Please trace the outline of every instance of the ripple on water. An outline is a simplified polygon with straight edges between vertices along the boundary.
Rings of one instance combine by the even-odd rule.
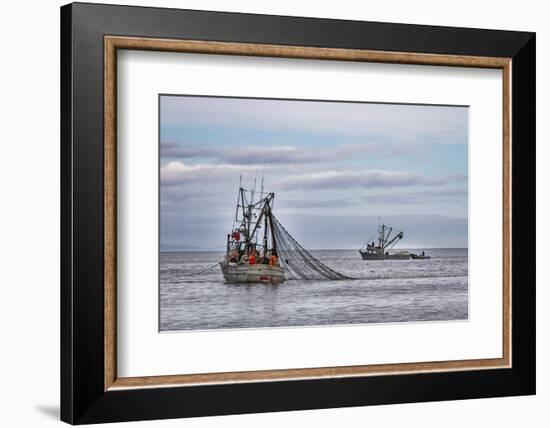
[[[224,254],[217,252],[179,252],[161,253],[160,264],[160,331],[320,325],[402,322],[463,320],[468,319],[468,249],[439,249],[426,251],[433,257],[428,260],[405,260],[363,261],[355,250],[328,250],[312,251],[313,255],[328,265],[349,276],[362,279],[331,281],[314,281],[292,280],[279,285],[261,284],[229,284],[224,282],[220,269],[216,266],[198,276],[185,276],[208,268],[221,260]]]

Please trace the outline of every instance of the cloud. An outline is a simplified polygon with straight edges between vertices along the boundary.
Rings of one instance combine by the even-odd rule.
[[[278,203],[278,209],[293,209],[330,208],[341,209],[345,207],[360,206],[364,204],[373,205],[413,205],[429,204],[437,202],[446,203],[450,203],[462,201],[467,198],[468,194],[467,189],[434,189],[418,192],[392,193],[373,194],[362,197],[336,198],[316,199],[284,199]]]
[[[244,164],[246,165],[263,163],[270,164],[289,164],[306,163],[325,162],[337,160],[349,159],[361,154],[380,154],[384,152],[384,148],[380,144],[368,143],[363,144],[344,144],[322,150],[318,150],[297,148],[293,146],[254,146],[241,148],[223,152],[217,158],[231,164]],[[385,151],[389,154],[389,147]]]
[[[183,158],[206,157],[215,156],[216,152],[210,148],[204,146],[194,145],[189,145],[179,144],[173,141],[163,141],[160,145],[161,158]]]
[[[209,190],[220,189],[236,181],[241,174],[248,178],[263,176],[264,172],[268,171],[273,179],[269,187],[275,190],[315,190],[361,188],[366,189],[389,188],[416,186],[441,186],[454,183],[463,183],[467,181],[467,175],[456,174],[439,177],[430,177],[414,172],[376,169],[366,170],[343,170],[315,171],[307,173],[300,173],[300,168],[291,166],[271,166],[220,164],[189,164],[179,161],[172,161],[162,167],[160,173],[160,180],[163,191],[163,196],[174,200],[203,193],[207,194]],[[421,200],[426,194],[416,193],[402,196],[373,195],[369,202],[374,203],[382,203],[395,201],[400,198],[403,204]],[[436,195],[443,199],[449,196],[443,193],[439,194],[433,193],[432,197]],[[168,188],[174,188],[173,193],[167,192]],[[245,182],[245,187],[252,184]],[[274,177],[284,177],[278,179]]]
[[[218,189],[194,185],[190,186],[178,185],[169,185],[167,186],[161,186],[160,190],[161,194],[160,201],[161,207],[165,207],[167,210],[171,207],[178,204],[183,203],[182,205],[186,205],[193,202],[194,203],[198,202],[203,203],[213,199],[219,200],[220,193],[219,193]]]
[[[242,174],[248,176],[259,176],[264,170],[268,170],[271,168],[251,165],[246,166],[227,164],[187,164],[180,161],[172,161],[161,167],[160,174],[160,178],[161,186],[165,187],[185,185],[194,186],[210,183],[215,184],[219,187],[220,184],[225,184],[229,181],[234,181]]]
[[[365,202],[369,204],[390,205],[402,205],[434,203],[436,202],[449,203],[461,201],[467,198],[468,193],[467,190],[455,190],[440,189],[421,192],[412,192],[396,194],[380,194],[370,195],[363,198]]]
[[[216,165],[204,164],[190,165],[177,161],[172,161],[162,167],[160,172],[161,180],[161,186],[174,186],[182,184],[193,184],[197,182],[212,181],[218,181],[226,178],[230,175],[234,176],[240,174],[241,167],[233,165]]]
[[[321,200],[317,199],[313,200],[305,199],[283,199],[283,201],[278,203],[278,209],[299,209],[303,208],[307,209],[316,208],[341,208],[353,205],[357,205],[359,202],[358,200],[354,200],[350,198],[337,198],[335,199],[323,199]]]
[[[393,156],[399,154],[409,154],[426,148],[425,144],[408,144],[404,145],[373,143],[353,143],[336,145],[335,147],[318,150],[300,148],[290,145],[281,145],[249,146],[226,149],[214,149],[204,146],[179,144],[175,142],[161,142],[161,157],[176,159],[209,158],[221,162],[234,165],[287,164],[298,164],[324,162],[339,160],[351,159],[360,155],[385,156]]]
[[[231,164],[247,164],[270,163],[280,164],[295,163],[304,163],[320,161],[323,158],[317,153],[296,148],[292,146],[258,147],[252,146],[223,152],[219,158]]]
[[[313,190],[334,189],[342,189],[354,187],[367,188],[384,188],[408,186],[421,185],[442,185],[454,182],[460,182],[466,179],[464,176],[455,175],[444,177],[428,177],[412,172],[384,170],[372,170],[358,171],[350,170],[318,172],[291,176],[281,180],[275,184],[282,189],[292,189],[297,188]]]

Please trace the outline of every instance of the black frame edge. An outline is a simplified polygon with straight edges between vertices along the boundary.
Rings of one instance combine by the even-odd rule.
[[[526,391],[530,394],[536,394],[536,260],[534,252],[536,248],[536,233],[532,232],[536,224],[536,33],[531,33],[527,41],[512,59],[512,224],[512,358],[513,368],[522,379]]]
[[[60,245],[60,274],[61,282],[60,305],[60,322],[61,326],[60,343],[60,419],[65,422],[75,423],[73,409],[74,404],[73,377],[73,328],[72,250],[72,124],[72,101],[73,97],[72,88],[72,65],[73,61],[72,48],[72,5],[61,6],[60,13],[60,22],[61,26],[60,37],[60,131],[61,138],[60,145],[60,188],[60,228],[61,232]]]
[[[429,53],[436,51],[441,54],[507,57],[512,57],[519,52],[533,33],[522,31],[514,31],[415,24],[394,23],[262,14],[139,6],[77,2],[72,4],[77,13],[88,17],[89,21],[100,25],[101,17],[108,17],[112,21],[108,24],[101,22],[106,27],[115,23],[116,17],[120,18],[122,23],[116,31],[109,31],[110,35],[162,38],[182,38],[180,33],[186,33],[185,38],[191,40],[227,41],[249,43],[262,43],[262,39],[270,27],[279,26],[279,30],[271,35],[271,44],[344,48],[370,49],[384,51],[395,51],[395,43],[401,46],[400,52]],[[161,36],[155,28],[158,20],[164,22]],[[140,26],[139,31],[132,27],[138,22]],[[147,20],[145,15],[149,15],[153,19]],[[211,23],[205,26],[206,21]]]

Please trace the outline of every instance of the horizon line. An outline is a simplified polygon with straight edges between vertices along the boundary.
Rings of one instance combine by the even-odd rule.
[[[395,248],[394,251],[415,250],[429,250],[452,249],[467,249],[470,247],[412,247],[408,248]],[[308,251],[359,251],[359,248],[309,248]],[[190,250],[162,250],[162,249],[158,252],[162,253],[177,252],[224,252],[224,249],[214,250],[204,250],[200,249]]]

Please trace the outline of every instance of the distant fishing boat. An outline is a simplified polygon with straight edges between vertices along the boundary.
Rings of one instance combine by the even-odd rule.
[[[412,256],[410,252],[406,251],[393,251],[391,250],[396,243],[403,238],[404,233],[384,224],[379,224],[377,232],[377,238],[376,243],[372,238],[358,250],[363,260],[406,260],[411,259]]]
[[[411,253],[411,258],[416,260],[420,260],[429,259],[432,257],[428,255],[425,255],[424,251],[420,254],[415,254]]]
[[[274,193],[263,193],[263,178],[260,192],[256,192],[255,188],[247,190],[240,186],[237,201],[232,230],[227,236],[226,245],[226,253],[223,260],[220,264],[225,281],[231,283],[268,283],[277,284],[289,279],[316,280],[336,280],[349,278],[331,269],[313,256],[299,244],[281,224],[273,214]]]

